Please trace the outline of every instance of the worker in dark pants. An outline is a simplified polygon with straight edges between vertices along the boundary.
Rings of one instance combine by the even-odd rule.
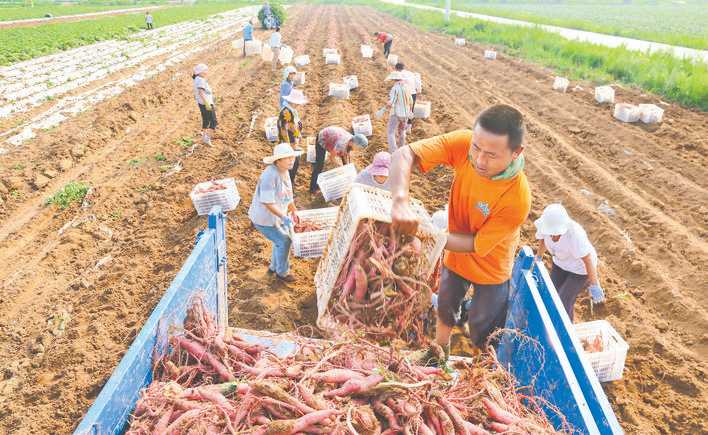
[[[306,104],[308,100],[301,91],[292,89],[289,95],[284,96],[284,104],[279,113],[277,126],[279,139],[280,143],[288,143],[297,151],[301,151],[299,146],[301,141],[302,122],[294,105],[302,105]],[[296,158],[292,168],[289,171],[292,186],[294,189],[297,172],[299,168],[299,158]]]
[[[383,32],[374,32],[374,36],[375,36],[377,41],[382,43],[384,51],[384,56],[387,60],[390,53],[393,40],[393,36],[389,33]]]
[[[350,163],[350,153],[353,151],[354,147],[363,148],[368,145],[368,140],[366,136],[362,134],[355,134],[353,135],[343,128],[335,126],[331,126],[325,128],[318,133],[316,144],[316,160],[313,166],[313,170],[310,185],[310,193],[316,193],[319,189],[317,182],[318,175],[322,172],[326,158],[326,153],[329,152],[330,161],[337,166],[341,166]]]
[[[154,21],[153,17],[150,12],[146,12],[145,19],[146,23],[146,27],[149,31],[150,30],[154,28]]]
[[[448,203],[448,234],[439,288],[435,344],[418,356],[419,363],[444,366],[449,354],[449,344],[452,328],[467,316],[471,341],[478,347],[483,347],[494,330],[504,326],[505,322],[514,252],[520,239],[520,228],[528,216],[531,202],[530,189],[524,172],[523,141],[523,118],[519,111],[507,105],[496,105],[485,110],[477,117],[472,130],[460,130],[414,143],[400,148],[393,154],[390,175],[392,199],[392,226],[403,234],[416,234],[419,221],[410,204],[409,195],[410,177],[414,167],[426,172],[440,165],[452,167],[455,173]],[[471,300],[463,302],[470,285],[473,291]]]

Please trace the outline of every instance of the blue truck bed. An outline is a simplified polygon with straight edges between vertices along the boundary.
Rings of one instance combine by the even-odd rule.
[[[558,428],[564,423],[556,411],[560,412],[576,433],[591,434],[619,434],[623,432],[591,367],[580,358],[581,347],[544,266],[534,262],[533,252],[527,247],[523,247],[515,263],[507,327],[532,338],[536,345],[531,345],[528,340],[520,340],[517,334],[504,334],[497,350],[499,360],[515,375],[520,384],[548,401],[546,412]],[[220,327],[226,327],[226,253],[224,215],[214,209],[208,217],[209,227],[198,234],[196,246],[123,358],[74,432],[75,435],[96,434],[119,434],[124,432],[141,389],[151,383],[153,355],[162,353],[166,349],[169,328],[174,325],[181,326],[190,300],[196,293],[204,293],[206,306],[215,314]],[[282,352],[293,349],[285,343],[252,336],[252,339],[275,346]]]

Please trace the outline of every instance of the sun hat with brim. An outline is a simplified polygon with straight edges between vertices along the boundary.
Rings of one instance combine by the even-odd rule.
[[[365,135],[358,133],[359,134],[354,134],[352,138],[353,145],[359,148],[365,148],[368,144],[368,139]]]
[[[396,81],[401,80],[405,80],[405,78],[406,78],[404,74],[398,71],[395,71],[391,73],[386,77],[386,80],[392,80]]]
[[[272,164],[280,159],[292,157],[296,157],[300,156],[304,152],[294,150],[289,143],[280,143],[274,147],[273,151],[273,155],[263,158],[263,162],[267,164]]]
[[[194,67],[194,75],[198,75],[200,74],[208,71],[208,67],[206,64],[200,63]]]
[[[295,73],[296,75],[297,71],[296,68],[292,66],[287,66],[289,67],[284,68],[283,73],[283,79],[287,79],[288,77],[291,73]]]
[[[568,230],[572,221],[566,210],[561,204],[555,203],[547,206],[544,210],[540,218],[533,222],[537,230],[540,234],[554,236],[565,234]]]
[[[290,103],[299,105],[303,105],[309,103],[307,98],[302,91],[296,89],[292,89],[289,95],[283,97],[283,99]]]
[[[389,177],[389,169],[391,160],[391,156],[389,152],[382,151],[375,155],[372,163],[369,168],[369,173],[374,176],[382,176]]]

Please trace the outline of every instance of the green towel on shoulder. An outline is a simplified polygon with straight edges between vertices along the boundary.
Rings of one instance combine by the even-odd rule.
[[[520,156],[513,160],[511,164],[501,173],[491,178],[493,180],[503,180],[510,179],[517,175],[524,168],[525,162],[525,158],[523,152]]]

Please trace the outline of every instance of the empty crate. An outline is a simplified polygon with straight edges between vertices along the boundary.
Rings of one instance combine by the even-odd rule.
[[[351,163],[319,174],[317,180],[318,185],[326,201],[333,201],[342,197],[347,193],[354,181],[357,175],[356,167]]]
[[[389,65],[394,66],[398,63],[398,56],[393,54],[390,54],[388,57],[387,62]]]
[[[422,78],[420,73],[414,73],[415,79],[415,83],[416,89],[418,93],[422,92]]]
[[[350,75],[344,77],[344,83],[348,85],[350,90],[352,90],[358,88],[358,79],[356,75]]]
[[[484,58],[487,59],[491,60],[495,60],[497,56],[497,52],[494,50],[485,50],[484,53]]]
[[[630,123],[632,122],[636,122],[640,119],[641,113],[639,108],[635,105],[624,103],[615,104],[613,116],[617,119],[621,121]]]
[[[294,62],[297,67],[302,67],[307,65],[311,62],[310,61],[309,55],[302,55],[295,57]]]
[[[241,39],[234,40],[232,43],[232,47],[235,49],[239,50],[243,50],[244,44],[244,39],[241,38]]]
[[[366,136],[371,136],[373,133],[373,129],[371,119],[367,113],[366,115],[357,116],[352,120],[352,124],[353,130],[355,134],[363,134]]]
[[[640,113],[640,120],[644,123],[659,123],[662,121],[663,115],[664,110],[657,106],[653,104],[641,104],[638,106]]]
[[[373,56],[373,49],[371,46],[362,44],[361,47],[361,51],[363,59],[364,58],[372,58]]]
[[[294,52],[291,48],[287,46],[283,46],[280,51],[279,58],[279,60],[282,65],[286,65],[292,62],[293,56],[294,56]]]
[[[566,92],[567,88],[569,84],[569,80],[567,78],[563,77],[556,77],[553,84],[553,89],[557,91],[564,92]]]
[[[345,99],[349,99],[349,87],[347,84],[329,83],[329,91],[328,95],[336,98]]]
[[[325,63],[329,65],[337,65],[341,63],[341,57],[339,54],[335,53],[330,53],[325,56]]]
[[[301,223],[311,224],[317,227],[317,230],[302,232],[295,232],[292,237],[292,244],[291,246],[294,256],[302,258],[316,258],[321,256],[327,243],[328,238],[332,228],[336,220],[338,212],[338,207],[329,207],[327,208],[298,211],[297,215]]]
[[[299,72],[297,73],[296,74],[293,83],[297,86],[304,85],[305,83],[305,72]]]
[[[268,117],[265,121],[264,125],[264,129],[267,140],[271,142],[275,142],[278,138],[277,117]]]
[[[262,44],[260,40],[253,39],[255,40],[250,40],[245,42],[245,46],[246,56],[259,55],[261,54],[262,50]]]
[[[456,46],[465,46],[466,42],[467,41],[463,38],[455,38],[455,40],[454,42]]]
[[[595,88],[595,98],[598,103],[614,103],[614,98],[615,94],[614,89],[610,86],[601,86]]]
[[[335,48],[324,48],[323,51],[323,56],[325,57],[330,54],[338,54],[338,50]]]
[[[431,102],[427,101],[417,101],[414,108],[414,116],[417,118],[428,118],[431,113]]]
[[[214,206],[219,206],[222,212],[230,211],[236,208],[240,201],[240,197],[233,178],[228,178],[224,179],[203,182],[195,185],[190,195],[190,197],[199,216],[207,215]]]
[[[307,148],[306,157],[306,161],[309,163],[316,163],[316,147],[315,143],[317,138],[311,136],[306,138],[306,150]],[[325,154],[325,160],[329,159],[329,154],[327,151]]]
[[[576,334],[581,343],[585,359],[590,363],[600,382],[604,382],[618,380],[622,378],[625,361],[628,349],[628,345],[610,323],[605,320],[598,320],[574,325]]]

